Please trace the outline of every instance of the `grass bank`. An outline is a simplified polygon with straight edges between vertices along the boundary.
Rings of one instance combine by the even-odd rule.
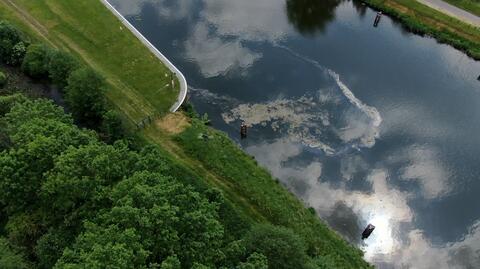
[[[269,172],[259,166],[253,158],[246,154],[223,133],[207,127],[201,122],[193,119],[192,125],[180,134],[176,135],[174,139],[188,157],[198,161],[207,171],[211,171],[220,179],[222,184],[217,186],[234,197],[240,197],[247,208],[246,213],[252,217],[261,216],[261,221],[288,227],[300,234],[308,242],[309,250],[313,255],[329,256],[339,267],[352,268],[363,268],[367,266],[366,262],[357,258],[362,256],[361,251],[348,244],[324,224],[320,222],[314,211],[306,208],[294,195],[289,192],[279,183],[278,179],[273,178]]]
[[[243,152],[224,134],[206,126],[198,119],[189,119],[180,114],[181,120],[168,121],[161,118],[138,134],[147,143],[155,143],[160,147],[174,168],[171,173],[199,186],[207,185],[221,190],[232,207],[232,213],[250,223],[269,223],[290,228],[308,243],[308,253],[313,257],[320,255],[327,258],[332,268],[368,268],[369,264],[363,260],[361,251],[349,244],[328,228],[312,211],[307,209],[299,200],[285,189],[264,169],[258,166],[254,160]],[[108,97],[115,106],[128,118],[134,121],[155,112],[165,112],[174,102],[178,92],[158,87],[168,83],[162,74],[167,72],[166,68],[97,0],[68,1],[60,0],[33,1],[29,0],[0,0],[0,16],[9,20],[37,39],[56,47],[70,51],[103,75],[109,83]]]
[[[480,60],[480,29],[424,5],[414,0],[364,0],[365,3],[378,10],[380,10],[398,20],[410,31],[420,34],[432,36],[440,42],[449,44],[458,49],[463,51],[476,60]]]

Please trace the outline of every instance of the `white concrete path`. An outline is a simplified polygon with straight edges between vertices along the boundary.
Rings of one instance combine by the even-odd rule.
[[[480,27],[480,17],[477,16],[457,7],[450,4],[441,0],[417,0],[417,1],[439,11],[463,21],[477,27]]]
[[[177,100],[170,109],[171,112],[176,112],[180,107],[185,100],[187,92],[187,83],[185,78],[183,74],[152,44],[125,18],[106,0],[101,0],[102,3],[130,30],[143,44],[147,46],[152,53],[164,64],[169,68],[171,72],[175,73],[177,77],[180,84],[180,92],[178,96]],[[165,74],[159,74],[159,76],[163,76]]]

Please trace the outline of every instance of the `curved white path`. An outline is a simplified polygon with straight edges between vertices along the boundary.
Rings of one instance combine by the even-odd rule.
[[[177,100],[170,109],[171,112],[176,112],[185,100],[187,92],[187,83],[185,78],[183,74],[178,70],[176,66],[171,63],[162,53],[143,36],[130,22],[106,0],[101,0],[102,3],[123,23],[143,44],[147,46],[152,53],[176,75],[180,84],[180,92],[178,96]],[[162,73],[158,75],[163,75]]]
[[[473,25],[477,27],[480,27],[480,17],[477,16],[464,10],[450,4],[441,0],[416,0],[421,3],[439,11],[456,18],[460,20]]]

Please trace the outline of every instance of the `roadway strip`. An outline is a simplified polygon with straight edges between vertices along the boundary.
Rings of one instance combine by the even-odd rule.
[[[450,4],[441,0],[416,0],[421,3],[439,11],[446,14],[456,18],[462,21],[480,28],[480,17],[477,16],[457,7]]]
[[[188,86],[186,80],[184,76],[178,68],[174,65],[149,41],[118,11],[106,0],[101,0],[102,3],[123,23],[143,44],[164,64],[176,75],[180,84],[180,92],[178,96],[177,100],[170,109],[171,112],[176,112],[180,107],[185,100],[187,93]],[[162,73],[158,75],[163,75]]]

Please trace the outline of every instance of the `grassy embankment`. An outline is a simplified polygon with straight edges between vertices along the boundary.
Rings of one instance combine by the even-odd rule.
[[[175,101],[178,93],[178,88],[174,90],[164,86],[169,83],[170,71],[149,51],[113,16],[104,16],[108,12],[99,1],[60,1],[0,0],[0,16],[16,24],[24,31],[48,44],[74,53],[87,64],[93,67],[106,78],[109,85],[108,97],[117,108],[132,122],[137,122],[149,115],[166,112]]]
[[[283,188],[266,170],[258,166],[252,158],[244,153],[230,140],[223,134],[205,126],[198,120],[188,120],[184,116],[176,114],[174,119],[162,119],[150,126],[140,133],[141,137],[160,146],[165,152],[166,157],[178,165],[177,174],[199,179],[211,186],[221,189],[236,212],[250,222],[267,222],[288,227],[303,237],[308,244],[310,254],[326,256],[339,268],[364,268],[369,266],[362,258],[360,251],[348,244],[324,224],[294,196]],[[60,0],[48,0],[42,1],[20,0],[14,2],[7,0],[0,0],[0,16],[18,25],[25,31],[42,41],[72,52],[106,77],[109,83],[108,98],[129,120],[136,121],[152,113],[167,111],[178,93],[161,87],[167,83],[163,75],[168,70],[97,0],[68,1]],[[204,133],[208,138],[201,138]]]
[[[365,0],[364,2],[376,9],[381,10],[387,14],[397,19],[409,30],[416,33],[429,35],[435,38],[440,42],[449,44],[465,52],[474,59],[480,60],[480,28],[470,25],[424,5],[414,0]]]
[[[467,11],[478,16],[480,16],[480,1],[478,0],[445,0],[445,2],[447,2],[458,7]]]

